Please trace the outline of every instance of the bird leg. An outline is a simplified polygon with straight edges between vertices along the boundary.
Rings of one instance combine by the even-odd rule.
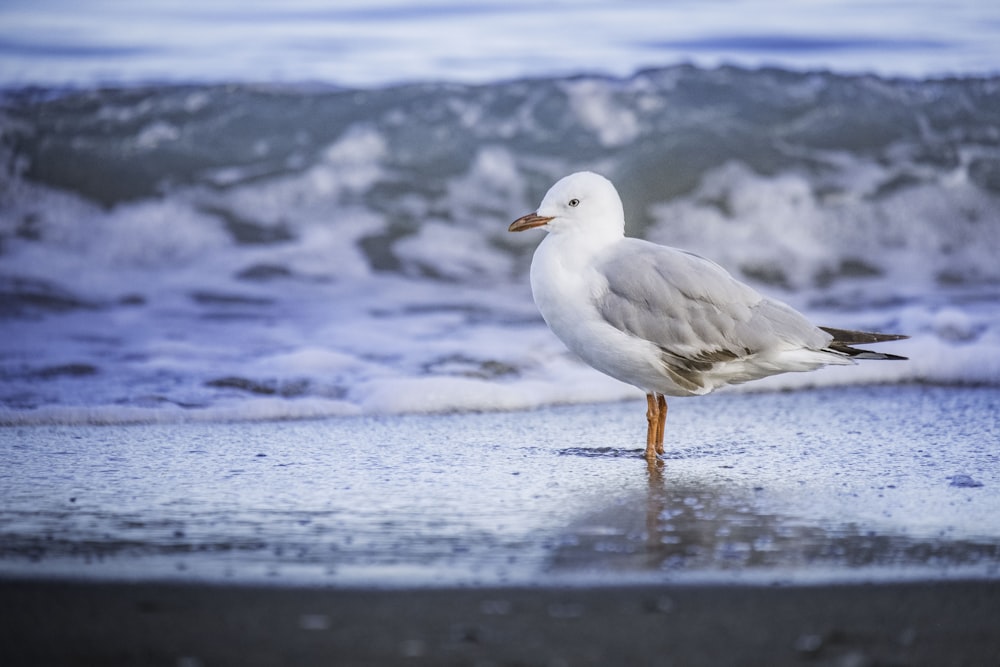
[[[657,447],[658,427],[660,423],[659,410],[660,407],[657,395],[653,393],[646,394],[647,404],[647,440],[645,454],[645,458],[649,461],[655,460],[657,452]],[[660,445],[661,450],[663,445]]]
[[[668,409],[665,396],[661,394],[656,394],[657,408],[657,423],[655,445],[656,454],[663,454],[664,450],[663,443],[664,439],[665,421]]]

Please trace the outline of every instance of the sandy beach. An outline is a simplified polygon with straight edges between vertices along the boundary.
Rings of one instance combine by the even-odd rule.
[[[643,422],[640,402],[546,408],[531,412],[363,417],[294,422],[11,427],[2,430],[3,507],[0,513],[1,662],[6,665],[64,664],[239,665],[319,664],[538,665],[678,664],[989,665],[1000,658],[1000,532],[996,451],[999,392],[993,389],[886,386],[759,394],[726,393],[695,401],[676,401],[669,421],[673,443],[661,465],[649,467],[640,457]]]
[[[357,417],[307,421],[10,427],[1,430],[3,503],[0,513],[0,577],[361,586],[618,585],[672,583],[812,583],[997,577],[1000,558],[1000,473],[997,463],[999,393],[996,389],[875,386],[778,393],[727,393],[674,403],[669,419],[667,455],[652,468],[641,458],[645,424],[643,401],[555,407],[526,412]]]
[[[265,587],[18,582],[0,582],[3,603],[0,621],[0,658],[5,665],[162,665],[166,666],[253,665],[673,665],[721,667],[726,665],[949,666],[987,666],[1000,662],[1000,585],[997,581],[800,587],[692,586],[374,590]]]

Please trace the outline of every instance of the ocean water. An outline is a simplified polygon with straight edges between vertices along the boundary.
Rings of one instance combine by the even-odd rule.
[[[0,8],[0,340],[0,422],[6,425],[208,421],[497,410],[634,398],[642,394],[583,366],[549,333],[532,304],[526,273],[540,234],[508,234],[508,222],[533,209],[551,183],[572,170],[594,169],[615,180],[625,202],[630,233],[708,256],[756,287],[805,311],[820,325],[903,332],[913,337],[888,351],[912,357],[906,363],[875,363],[772,378],[747,389],[885,383],[1000,385],[1000,141],[1000,10],[988,3],[812,3],[806,9],[751,12],[745,3],[553,5],[376,4],[324,10],[318,3],[264,4],[93,3],[85,13],[64,2],[10,2]]]
[[[674,2],[627,0],[469,2],[465,0],[350,0],[334,3],[317,0],[270,0],[195,2],[191,0],[151,0],[126,6],[114,0],[7,0],[0,8],[0,82],[6,85],[81,86],[128,83],[322,82],[351,87],[373,87],[418,81],[484,83],[538,76],[565,76],[583,73],[628,76],[642,68],[684,63],[713,67],[723,64],[846,71],[919,77],[995,73],[999,65],[1000,6],[980,0],[815,0],[717,0]]]

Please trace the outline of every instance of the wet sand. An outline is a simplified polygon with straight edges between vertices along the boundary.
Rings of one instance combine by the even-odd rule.
[[[674,665],[718,667],[728,665],[946,666],[1000,665],[1000,581],[791,587],[711,586],[472,588],[378,590],[7,581],[0,584],[0,665],[167,665],[172,666],[253,665]]]
[[[997,665],[1000,661],[1000,474],[998,458],[1000,390],[898,386],[848,388],[773,394],[722,394],[671,406],[668,453],[659,465],[646,466],[639,444],[645,427],[641,401],[513,413],[371,417],[297,422],[24,427],[0,429],[0,665],[540,665]]]
[[[1000,577],[1000,467],[998,461],[1000,390],[897,386],[845,388],[772,394],[723,394],[673,403],[666,459],[651,468],[641,457],[645,401],[549,408],[531,412],[350,418],[292,422],[20,427],[0,430],[0,577],[332,586],[603,585],[682,583],[851,583],[918,580]]]

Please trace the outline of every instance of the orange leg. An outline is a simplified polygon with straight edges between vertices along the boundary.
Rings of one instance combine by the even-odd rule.
[[[657,408],[657,421],[655,445],[656,454],[663,454],[664,450],[663,443],[664,439],[665,421],[668,409],[665,397],[661,394],[656,394]]]
[[[657,449],[658,425],[660,424],[659,409],[660,405],[656,394],[650,393],[646,395],[647,403],[647,440],[645,454],[646,461],[652,461],[656,459]]]

